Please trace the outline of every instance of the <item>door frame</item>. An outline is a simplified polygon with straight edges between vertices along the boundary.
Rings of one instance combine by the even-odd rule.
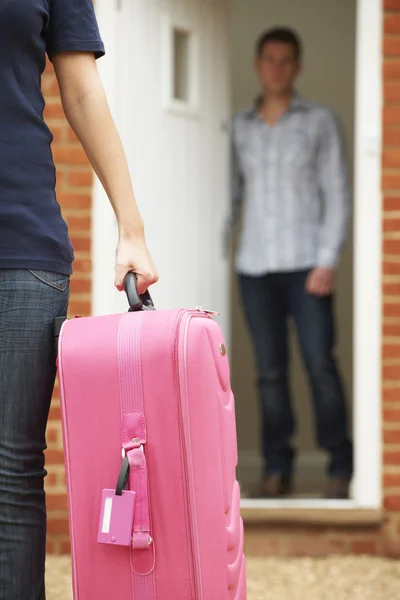
[[[357,0],[355,134],[354,243],[354,346],[353,352],[354,386],[354,415],[355,475],[353,485],[353,499],[348,501],[302,500],[259,501],[243,499],[242,504],[247,508],[332,508],[379,509],[382,503],[381,472],[382,441],[381,434],[381,337],[382,320],[381,297],[382,234],[381,149],[382,127],[382,0]],[[116,228],[109,225],[115,221],[101,186],[96,179],[93,196],[93,314],[103,314],[114,311],[116,293],[110,284],[116,240]],[[118,0],[96,0],[96,8],[100,27],[107,49],[107,56],[99,62],[99,70],[117,126],[121,127],[116,90],[117,65],[121,58],[116,55]]]

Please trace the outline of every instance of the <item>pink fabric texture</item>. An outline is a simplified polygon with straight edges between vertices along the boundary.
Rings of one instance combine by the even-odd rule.
[[[246,600],[246,578],[243,551],[243,526],[240,516],[240,492],[235,476],[237,453],[234,399],[231,391],[228,358],[220,349],[224,341],[221,329],[211,318],[198,311],[172,310],[79,319],[65,322],[60,337],[59,367],[72,554],[74,600]],[[136,491],[133,548],[98,543],[97,539],[102,489],[114,489],[121,466],[123,447],[130,461],[130,489]]]

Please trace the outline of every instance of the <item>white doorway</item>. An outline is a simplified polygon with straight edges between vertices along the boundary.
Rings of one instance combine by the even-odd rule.
[[[228,269],[221,255],[221,230],[228,204],[228,137],[226,125],[230,116],[229,86],[230,62],[228,50],[228,1],[222,0],[97,0],[96,4],[101,28],[109,55],[98,64],[117,123],[125,144],[139,202],[146,222],[149,244],[162,276],[162,281],[153,294],[159,307],[201,304],[224,313],[221,323],[228,334],[229,312]],[[380,179],[381,112],[381,41],[382,13],[381,0],[357,0],[354,165],[354,282],[353,364],[354,432],[356,458],[353,500],[339,503],[342,508],[379,508],[381,504],[381,416],[380,412],[381,292],[381,202]],[[112,290],[113,262],[116,233],[113,217],[103,193],[96,184],[94,205],[94,310],[97,314],[126,310],[125,300]],[[306,506],[337,507],[337,503],[328,503],[322,500],[273,501],[244,501],[249,508]],[[185,72],[185,65],[194,69]]]
[[[278,3],[273,0],[248,0],[245,6],[241,0],[232,0],[231,48],[233,107],[234,112],[247,108],[259,92],[259,85],[252,67],[256,39],[266,30],[280,24],[293,28],[301,38],[304,47],[303,68],[296,90],[307,99],[332,108],[341,121],[345,134],[351,183],[353,180],[355,90],[356,0],[341,2],[322,2],[318,0],[282,0]],[[243,319],[237,287],[234,281],[232,293],[232,316],[233,380],[238,406],[239,438],[239,476],[245,490],[258,482],[262,468],[257,436],[259,415],[253,354],[246,325]],[[290,383],[297,422],[297,432],[293,441],[297,451],[295,475],[295,492],[298,497],[321,497],[325,487],[327,455],[315,445],[314,420],[309,385],[298,349],[296,337],[291,329],[291,356]],[[353,404],[353,282],[354,278],[353,249],[353,224],[351,223],[338,274],[335,307],[337,339],[337,356],[348,399],[349,428],[352,429]],[[337,31],[341,31],[339,45]]]

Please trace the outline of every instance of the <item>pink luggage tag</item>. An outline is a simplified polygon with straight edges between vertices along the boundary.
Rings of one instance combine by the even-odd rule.
[[[102,496],[101,509],[98,534],[98,543],[125,546],[131,546],[132,541],[133,525],[135,502],[135,492],[124,489],[126,487],[129,475],[129,460],[125,459],[122,466],[116,489],[103,489]]]

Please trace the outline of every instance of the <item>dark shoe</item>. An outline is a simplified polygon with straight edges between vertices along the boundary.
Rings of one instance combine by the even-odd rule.
[[[349,498],[349,490],[351,478],[347,476],[334,476],[329,479],[327,483],[326,491],[325,496],[326,499],[340,499],[344,500]]]
[[[265,498],[270,498],[270,499],[283,497],[289,495],[292,491],[292,481],[291,477],[278,474],[270,474],[265,477],[251,493],[250,497],[254,499]]]

